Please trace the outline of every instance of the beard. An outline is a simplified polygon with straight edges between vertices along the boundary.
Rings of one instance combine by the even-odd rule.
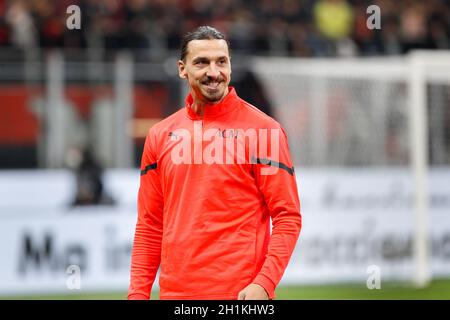
[[[220,76],[221,77],[215,78],[217,79],[206,78],[201,81],[201,88],[202,94],[205,100],[209,102],[216,102],[220,101],[223,97],[225,93],[227,86],[224,78]]]

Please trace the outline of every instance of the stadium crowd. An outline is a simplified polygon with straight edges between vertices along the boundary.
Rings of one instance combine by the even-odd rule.
[[[197,26],[204,24],[213,25],[227,34],[235,51],[262,55],[299,56],[391,55],[404,53],[413,48],[450,48],[450,1],[444,0],[225,0],[0,0],[0,45],[24,49],[36,47],[70,47],[83,48],[91,46],[100,46],[109,50],[123,48],[163,50],[178,50],[181,35]],[[67,7],[73,4],[80,6],[82,26],[81,30],[70,30],[66,29]],[[366,11],[369,5],[377,5],[381,10],[381,29],[369,30],[365,23],[371,14]]]

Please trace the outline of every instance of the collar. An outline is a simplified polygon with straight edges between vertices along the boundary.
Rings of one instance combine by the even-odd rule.
[[[239,100],[239,98],[233,86],[228,86],[229,91],[222,101],[216,104],[206,104],[203,117],[197,114],[192,108],[193,102],[193,98],[191,94],[188,95],[185,100],[185,107],[187,115],[190,119],[194,119],[211,118],[219,116],[233,110]]]

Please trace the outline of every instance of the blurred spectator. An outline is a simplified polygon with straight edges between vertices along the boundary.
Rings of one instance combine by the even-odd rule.
[[[339,40],[347,37],[350,35],[353,25],[353,11],[351,6],[344,0],[319,0],[314,7],[314,14],[317,27],[321,34],[327,38],[333,40]]]
[[[125,15],[125,27],[124,38],[125,36],[124,46],[129,48],[144,49],[149,47],[149,40],[148,36],[150,29],[150,17],[149,8],[146,0],[133,0],[126,2],[124,7]]]
[[[267,36],[269,47],[269,51],[271,55],[282,55],[280,56],[288,55],[289,49],[288,26],[284,20],[279,17],[274,17],[269,22],[269,30]]]
[[[30,11],[29,11],[25,1],[23,0],[16,0],[12,1],[9,7],[6,12],[6,21],[10,28],[11,44],[17,47],[25,50],[34,48],[37,44],[36,37],[36,32]]]
[[[92,154],[89,150],[84,150],[76,148],[72,148],[69,152],[68,157],[68,162],[71,167],[73,167],[76,172],[77,185],[75,198],[72,204],[73,206],[84,205],[96,205],[103,204],[110,205],[114,204],[113,199],[105,192],[102,177],[103,170],[99,163],[94,158]]]
[[[427,35],[429,46],[432,49],[450,49],[450,7],[442,2],[434,0],[436,1],[430,1],[429,6],[429,15],[427,25],[428,32]]]
[[[125,19],[125,14],[123,4],[118,0],[100,0],[100,5],[98,8],[98,15],[95,19],[95,23],[98,25],[98,29],[102,36],[103,44],[106,49],[120,49],[123,45],[123,38],[126,20]]]
[[[400,17],[401,42],[402,48],[402,52],[406,53],[412,49],[426,48],[427,44],[426,15],[424,10],[424,6],[420,5],[413,6],[406,6]]]
[[[317,28],[322,36],[328,41],[329,41],[327,51],[331,51],[332,56],[341,52],[348,52],[348,48],[353,47],[349,42],[348,38],[351,34],[353,28],[354,16],[352,7],[344,0],[319,0],[314,7],[314,17]],[[348,55],[347,53],[343,55]]]
[[[63,36],[66,29],[65,23],[66,11],[65,13],[66,7],[62,7],[62,2],[58,2],[47,0],[32,0],[34,14],[36,23],[39,27],[39,42],[42,47],[61,47],[63,44]]]
[[[289,29],[289,33],[288,33],[290,41],[291,47],[291,56],[311,56],[312,52],[311,48],[307,44],[308,34],[307,34],[305,25],[301,23],[293,23]]]
[[[380,32],[372,30],[367,27],[367,6],[360,3],[357,3],[354,7],[355,18],[355,22],[353,32],[353,37],[359,49],[359,53],[362,55],[373,55],[380,54],[383,49],[381,43]],[[383,23],[383,27],[385,27],[386,20],[382,19]]]
[[[233,13],[233,15],[229,30],[228,30],[231,46],[234,50],[239,51],[245,53],[250,53],[253,48],[252,40],[253,42],[253,18],[252,13],[244,9],[236,9]]]

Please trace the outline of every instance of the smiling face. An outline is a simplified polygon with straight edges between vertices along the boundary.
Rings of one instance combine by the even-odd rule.
[[[228,47],[226,40],[216,39],[209,39],[207,40],[193,40],[188,43],[188,47],[187,54],[184,60],[178,60],[179,74],[181,78],[187,78],[194,101],[202,103],[218,103],[228,94],[228,88],[231,78],[231,65]]]

